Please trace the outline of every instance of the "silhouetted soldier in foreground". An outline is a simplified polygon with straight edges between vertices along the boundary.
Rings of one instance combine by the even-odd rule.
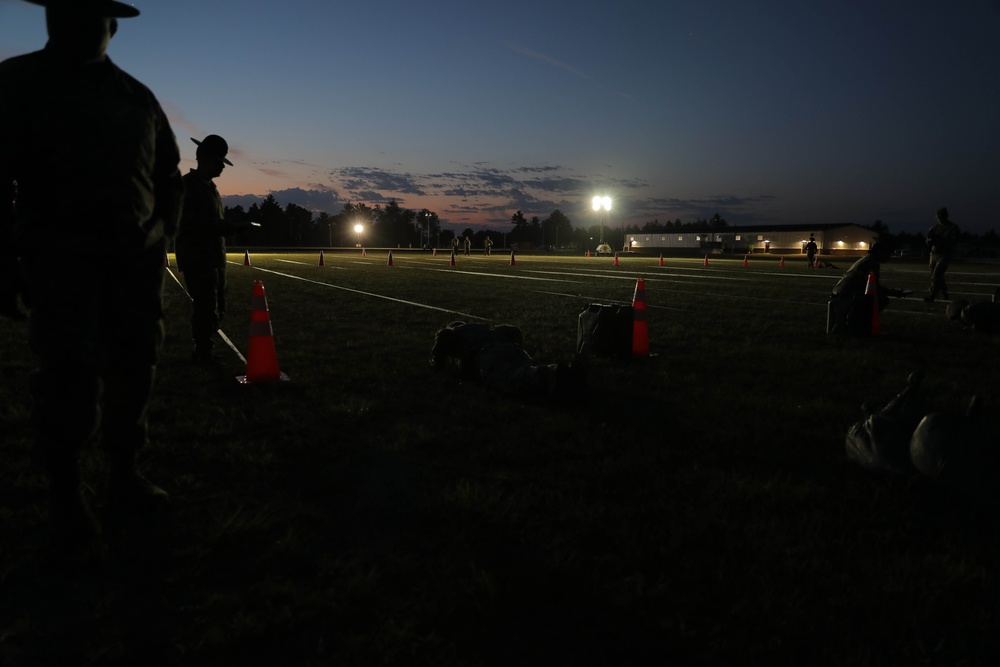
[[[880,313],[888,304],[889,297],[903,297],[911,292],[908,290],[894,289],[882,286],[880,280],[881,264],[890,260],[892,248],[883,242],[875,242],[870,248],[867,254],[855,262],[842,277],[831,291],[828,333],[839,333],[853,335],[869,335],[871,331],[872,304],[865,294],[870,273],[874,273],[879,308]]]
[[[449,359],[456,360],[463,376],[479,380],[489,389],[511,397],[544,399],[555,402],[564,401],[582,395],[584,380],[578,366],[562,364],[538,365],[523,348],[523,338],[520,329],[511,325],[494,326],[455,321],[437,331],[431,355],[431,363],[434,368],[440,370],[445,368]]]
[[[43,50],[0,62],[0,226],[11,229],[24,274],[30,305],[28,341],[40,364],[31,381],[36,455],[47,469],[50,491],[50,522],[59,541],[87,542],[100,530],[81,492],[80,450],[99,435],[109,455],[108,502],[119,509],[147,509],[165,500],[168,494],[139,475],[135,455],[147,442],[147,408],[164,331],[161,301],[167,238],[174,233],[183,192],[177,144],[166,117],[153,93],[106,58],[106,49],[117,28],[117,18],[139,15],[133,7],[111,0],[29,0],[45,7],[49,40]],[[84,272],[76,262],[53,261],[54,242],[87,255],[89,262]]]
[[[228,143],[219,135],[209,135],[202,142],[192,139],[197,146],[197,167],[183,177],[186,191],[183,210],[175,245],[178,268],[183,274],[192,302],[191,329],[194,347],[191,359],[197,362],[212,362],[214,338],[220,326],[226,310],[226,247],[225,236],[249,228],[250,223],[233,223],[223,219],[224,210],[220,195],[212,179],[219,177],[226,165],[233,166],[227,158]]]
[[[946,271],[950,263],[955,246],[959,238],[959,230],[956,224],[949,219],[947,208],[941,208],[936,212],[937,222],[929,231],[926,238],[926,243],[930,250],[930,258],[929,263],[931,275],[931,284],[929,294],[923,299],[927,302],[933,302],[939,293],[947,300],[949,297],[944,277]]]

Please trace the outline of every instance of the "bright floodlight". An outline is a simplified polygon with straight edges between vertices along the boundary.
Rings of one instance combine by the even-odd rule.
[[[359,234],[363,231],[363,226],[359,224],[356,224],[353,230]]]
[[[611,211],[611,198],[607,196],[602,197],[600,196],[595,196],[592,201],[593,210],[598,211],[602,208],[607,211]]]

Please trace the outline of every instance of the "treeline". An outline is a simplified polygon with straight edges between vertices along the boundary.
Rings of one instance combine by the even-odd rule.
[[[530,220],[519,210],[510,217],[511,228],[507,231],[467,228],[458,233],[442,228],[438,214],[427,209],[416,211],[402,207],[393,199],[386,206],[347,203],[335,216],[322,211],[318,215],[291,202],[282,208],[271,194],[246,210],[241,206],[225,207],[226,220],[257,222],[260,226],[234,237],[233,242],[241,245],[287,247],[327,247],[363,245],[369,247],[450,247],[454,238],[470,238],[474,248],[482,248],[487,237],[491,239],[495,248],[522,247],[553,249],[594,249],[602,240],[616,248],[622,247],[627,234],[646,233],[669,230],[720,230],[730,226],[718,212],[709,219],[698,219],[689,222],[652,220],[639,225],[601,221],[587,226],[575,227],[569,217],[557,209],[543,220],[534,215]],[[877,220],[869,225],[860,225],[899,248],[921,252],[925,245],[925,234],[900,232],[893,234],[885,224]],[[961,240],[967,255],[985,254],[995,256],[1000,245],[1000,238],[993,229],[980,236],[963,230]]]

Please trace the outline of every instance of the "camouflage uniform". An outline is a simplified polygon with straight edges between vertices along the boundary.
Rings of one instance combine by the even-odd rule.
[[[947,208],[942,208],[937,213],[938,221],[929,231],[927,235],[927,244],[930,249],[930,257],[929,264],[931,275],[931,284],[929,293],[924,301],[933,301],[940,292],[945,299],[949,299],[948,291],[944,276],[952,258],[953,251],[959,237],[959,229],[948,217]]]
[[[456,321],[437,331],[431,357],[431,364],[438,369],[443,369],[449,358],[456,359],[463,375],[480,380],[487,388],[509,396],[528,397],[541,397],[569,391],[572,387],[566,385],[570,371],[569,367],[559,364],[537,365],[522,347],[522,335],[519,328],[509,325],[490,326],[483,324],[472,324]]]
[[[78,452],[99,433],[112,458],[112,479],[134,480],[134,455],[147,440],[147,406],[164,329],[161,301],[167,239],[174,233],[183,192],[177,144],[163,110],[150,90],[106,59],[91,64],[67,63],[51,48],[51,40],[46,49],[0,62],[0,88],[5,96],[0,108],[0,228],[10,232],[23,268],[30,307],[28,342],[40,365],[31,380],[36,452],[48,468],[52,497],[80,510]],[[84,267],[70,258],[52,257],[60,247],[88,260]]]

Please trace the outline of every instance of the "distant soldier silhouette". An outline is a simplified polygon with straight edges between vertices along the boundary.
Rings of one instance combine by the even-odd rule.
[[[121,18],[138,16],[136,8],[113,0],[28,0],[44,7],[49,39],[44,49],[0,62],[0,229],[9,230],[23,269],[29,302],[28,342],[39,363],[31,381],[35,453],[48,472],[50,496],[49,519],[58,542],[88,543],[100,528],[82,493],[79,453],[88,442],[99,437],[109,454],[108,500],[111,506],[129,510],[150,509],[168,496],[140,475],[135,458],[147,441],[147,408],[164,331],[161,299],[167,239],[175,232],[183,192],[177,144],[164,112],[151,91],[110,61],[105,52]],[[51,260],[55,242],[88,256],[88,268],[83,275],[76,263]]]
[[[926,238],[927,245],[930,250],[930,257],[929,264],[931,276],[931,284],[929,294],[923,299],[927,302],[933,302],[939,293],[948,301],[949,297],[944,276],[952,258],[953,252],[959,238],[959,227],[950,220],[947,208],[941,208],[936,212],[937,222],[929,231]]]
[[[818,248],[813,234],[810,234],[810,238],[805,247],[809,267],[811,268],[815,267],[815,259]]]
[[[194,346],[191,359],[199,363],[214,362],[213,348],[215,335],[220,326],[226,310],[226,236],[249,227],[250,222],[228,222],[223,217],[223,204],[213,179],[219,176],[227,165],[233,166],[227,158],[228,143],[219,135],[209,135],[202,141],[191,139],[198,146],[196,154],[197,167],[183,177],[186,191],[183,210],[175,245],[178,267],[183,274],[192,302],[191,329]]]
[[[484,242],[485,255],[491,255],[491,249],[493,245],[492,240],[487,236]]]
[[[471,247],[472,243],[470,237],[466,236],[464,239],[464,254],[467,256],[471,255]]]

